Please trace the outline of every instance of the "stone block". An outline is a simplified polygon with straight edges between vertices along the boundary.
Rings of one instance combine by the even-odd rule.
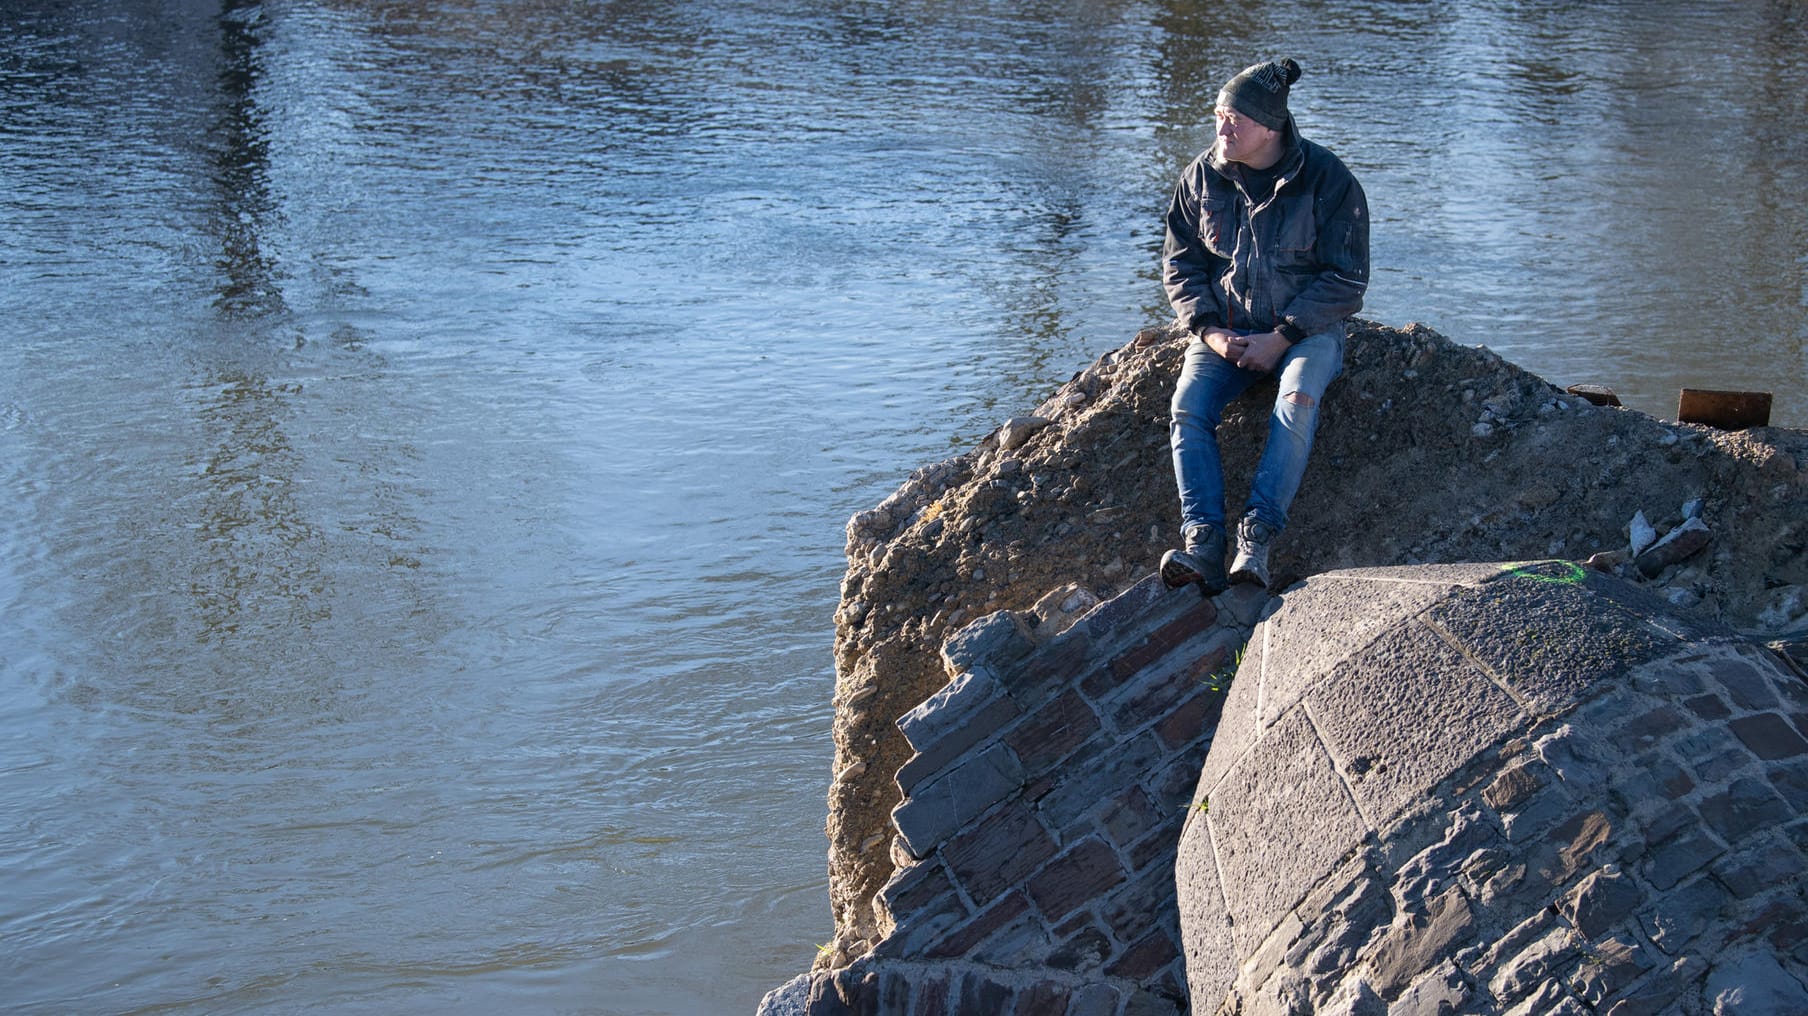
[[[1246,630],[1254,627],[1262,619],[1271,606],[1280,602],[1261,588],[1251,584],[1239,583],[1232,586],[1216,599],[1221,613],[1228,618],[1228,622]]]
[[[1317,1016],[1387,1016],[1388,1008],[1371,986],[1359,977],[1350,977],[1339,982],[1336,989],[1317,1010]]]
[[[1064,1016],[1116,1016],[1123,1001],[1123,997],[1115,988],[1100,984],[1090,984],[1077,989],[1071,997]]]
[[[1702,725],[1697,729],[1675,740],[1671,748],[1694,772],[1696,778],[1700,783],[1709,785],[1723,781],[1734,772],[1750,766],[1753,761],[1750,753],[1720,725]]]
[[[1002,744],[994,744],[982,752],[937,778],[918,787],[917,792],[893,809],[893,820],[911,856],[921,859],[937,846],[1024,784],[1024,773],[1015,756]]]
[[[1555,823],[1570,814],[1575,805],[1574,800],[1561,784],[1552,783],[1537,792],[1514,810],[1502,812],[1500,816],[1503,832],[1508,842],[1523,843],[1541,838]]]
[[[876,995],[876,1013],[908,1013],[912,1011],[915,979],[910,973],[898,970],[880,969]]]
[[[779,987],[771,990],[763,997],[756,1010],[755,1016],[808,1016],[812,975],[807,973],[798,975]]]
[[[1161,979],[1155,985],[1142,987],[1131,991],[1125,1001],[1122,1016],[1185,1016],[1186,1006],[1184,995]]]
[[[1682,996],[1696,987],[1705,972],[1706,962],[1694,957],[1685,957],[1658,971],[1639,982],[1606,1010],[1607,1016],[1652,1016],[1673,1011],[1671,1007]]]
[[[1155,737],[1147,732],[1124,744],[1104,744],[1105,748],[1081,766],[1070,762],[1060,773],[1060,781],[1039,800],[1038,809],[1045,820],[1065,843],[1084,818],[1123,789],[1134,784],[1140,776],[1160,761],[1161,749]]]
[[[999,673],[998,678],[1005,691],[1030,708],[1036,703],[1077,682],[1083,687],[1098,680],[1105,671],[1097,669],[1096,648],[1077,626],[1047,643],[1013,668]]]
[[[1121,682],[1151,666],[1196,636],[1212,627],[1217,619],[1217,611],[1211,600],[1200,598],[1178,616],[1160,625],[1112,658],[1107,667],[1114,678]]]
[[[1531,986],[1531,993],[1512,1008],[1505,1010],[1502,1016],[1587,1016],[1587,1010],[1583,1009],[1567,996],[1562,984],[1553,980],[1543,980]]]
[[[1015,701],[1001,694],[992,697],[961,718],[960,722],[948,724],[941,732],[939,738],[929,742],[899,768],[895,778],[901,794],[906,797],[911,796],[920,785],[968,755],[978,744],[990,737],[1020,714]],[[918,733],[926,737],[931,733],[919,727]]]
[[[1775,956],[1766,951],[1757,950],[1718,960],[1709,974],[1703,994],[1703,1006],[1716,1013],[1808,1014],[1808,990],[1778,962]]]
[[[1613,865],[1588,876],[1565,896],[1559,905],[1559,911],[1584,938],[1591,940],[1602,938],[1616,925],[1640,907],[1644,901],[1644,895],[1633,880]]]
[[[1657,632],[1674,639],[1692,642],[1727,641],[1735,636],[1724,624],[1701,617],[1698,613],[1681,610],[1646,587],[1591,571],[1584,585],[1594,595],[1645,621]]]
[[[1057,843],[1031,809],[1007,807],[987,821],[963,831],[943,845],[942,855],[954,877],[977,905],[985,906],[1025,878],[1057,853]]]
[[[1706,831],[1698,828],[1687,828],[1677,835],[1650,848],[1645,856],[1644,875],[1657,889],[1668,890],[1719,856],[1726,849]]]
[[[1593,592],[1602,583],[1597,575],[1580,584],[1550,581],[1534,575],[1509,574],[1478,589],[1465,589],[1432,607],[1426,614],[1518,693],[1540,715],[1554,715],[1600,682],[1625,674],[1673,650],[1676,642]]]
[[[895,723],[915,751],[920,752],[966,727],[973,715],[1001,696],[1001,689],[988,670],[980,669],[959,674],[928,698],[899,717]]]
[[[954,1001],[950,996],[956,976],[944,973],[924,974],[916,986],[916,998],[913,1011],[908,1016],[960,1016],[953,1008]]]
[[[1515,809],[1549,782],[1549,772],[1543,765],[1520,760],[1503,770],[1482,793],[1483,801],[1498,811],[1509,811]]]
[[[1563,984],[1572,962],[1580,957],[1580,945],[1570,928],[1558,925],[1511,956],[1504,957],[1489,983],[1489,991],[1499,1001],[1510,1004],[1523,998],[1547,983]]]
[[[1014,1011],[1015,1016],[1049,1016],[1067,1012],[1071,1001],[1069,990],[1065,986],[1044,982],[1031,985],[1019,991]]]
[[[1658,752],[1637,758],[1627,768],[1616,774],[1609,786],[1609,792],[1618,810],[1626,814],[1647,812],[1654,816],[1677,813],[1678,809],[1660,806],[1662,801],[1676,801],[1693,790],[1696,784],[1693,776],[1664,753]]]
[[[1165,928],[1158,925],[1140,939],[1133,943],[1113,962],[1104,970],[1107,975],[1139,982],[1145,981],[1170,964],[1180,955],[1180,951]]]
[[[1554,856],[1547,861],[1546,872],[1553,883],[1562,884],[1589,865],[1610,841],[1613,834],[1612,819],[1603,811],[1589,811],[1575,816],[1553,830],[1550,841],[1542,847],[1542,852],[1555,848]]]
[[[1191,696],[1172,709],[1155,724],[1154,731],[1168,749],[1178,749],[1194,743],[1209,743],[1215,729],[1224,698],[1224,693],[1209,686],[1197,687]],[[1220,648],[1201,661],[1209,677],[1201,677],[1197,665],[1192,676],[1196,684],[1208,679],[1219,661],[1223,659],[1224,652]]]
[[[1420,906],[1428,896],[1436,894],[1457,881],[1478,853],[1499,845],[1498,829],[1478,811],[1465,809],[1450,813],[1441,835],[1410,858],[1398,865],[1393,881],[1393,893],[1408,910]],[[1423,827],[1429,831],[1431,824],[1428,820]]]
[[[1256,742],[1261,725],[1258,710],[1260,703],[1265,654],[1263,644],[1268,628],[1257,628],[1245,646],[1243,658],[1227,691],[1211,741],[1210,748],[1199,773],[1198,786],[1207,793],[1221,781],[1225,773],[1242,758]]]
[[[1668,704],[1661,704],[1646,710],[1622,722],[1610,735],[1610,742],[1627,755],[1648,751],[1672,735],[1692,725],[1683,712]]]
[[[1458,888],[1452,887],[1428,902],[1423,913],[1400,915],[1371,950],[1369,959],[1376,989],[1384,996],[1394,995],[1429,970],[1437,968],[1447,955],[1469,939],[1474,929],[1474,914],[1466,897]]]
[[[1039,910],[1050,920],[1058,920],[1125,881],[1126,873],[1115,852],[1100,838],[1087,838],[1051,861],[1027,882],[1028,894]]]
[[[1617,935],[1586,947],[1572,985],[1577,994],[1595,1010],[1654,967],[1655,961],[1635,936]]]
[[[1272,723],[1344,660],[1452,592],[1458,577],[1435,568],[1424,568],[1411,573],[1370,570],[1315,576],[1288,592],[1263,627],[1267,635],[1262,694],[1262,727]]]
[[[1015,752],[1028,776],[1039,775],[1056,764],[1059,760],[1102,729],[1100,719],[1091,706],[1076,691],[1069,689],[1025,717],[1003,736],[1003,740]]]
[[[1069,629],[1069,633],[1081,634],[1090,640],[1102,643],[1111,641],[1130,626],[1146,621],[1149,616],[1176,609],[1177,598],[1167,589],[1157,573],[1152,572],[1121,593],[1091,609]]]
[[[1766,782],[1750,777],[1736,780],[1725,790],[1701,800],[1698,809],[1704,823],[1729,845],[1735,845],[1752,833],[1780,825],[1794,818],[1794,813]]]
[[[1723,658],[1714,662],[1711,667],[1712,674],[1726,689],[1735,704],[1743,711],[1771,710],[1777,708],[1781,703],[1767,676],[1745,659]]]
[[[1144,838],[1129,849],[1125,856],[1131,872],[1145,872],[1155,865],[1171,868],[1177,848],[1175,837],[1185,818],[1165,824],[1163,828]]]
[[[811,975],[806,1011],[811,1016],[855,1016],[856,1012],[843,997],[839,981],[834,976],[824,975]]]
[[[913,893],[905,905],[888,908],[896,920],[894,931],[875,946],[871,954],[879,958],[912,959],[918,957],[940,940],[953,928],[968,918],[969,910],[949,884],[946,891],[930,895],[925,891]],[[936,879],[931,881],[945,886],[945,880]],[[895,898],[887,898],[887,904],[895,904]],[[923,888],[940,888],[939,884]]]
[[[1422,625],[1407,624],[1389,630],[1347,658],[1333,678],[1323,681],[1303,699],[1369,826],[1380,828],[1406,809],[1420,803],[1428,791],[1481,752],[1503,740],[1527,721],[1515,702],[1441,638]]]
[[[1731,711],[1719,694],[1706,693],[1686,700],[1685,704],[1689,710],[1702,719],[1711,721],[1724,719],[1731,715]]]
[[[1808,813],[1808,760],[1797,760],[1769,766],[1766,774],[1772,787],[1798,815]]]
[[[1808,741],[1779,714],[1766,712],[1731,720],[1729,727],[1744,745],[1762,760],[1774,761],[1808,754]]]
[[[982,971],[971,971],[961,978],[953,996],[958,1000],[954,1006],[954,1011],[959,1014],[978,1013],[992,1013],[1001,1014],[1010,1012],[1014,1001],[1014,992],[1010,987]]]
[[[954,884],[943,865],[935,860],[929,860],[898,867],[878,893],[893,919],[904,920],[941,897],[954,895]]]
[[[1182,945],[1185,954],[1188,990],[1200,1010],[1209,1011],[1231,988],[1240,956],[1234,944],[1228,908],[1221,887],[1218,867],[1205,812],[1192,812],[1182,831],[1174,867],[1177,905],[1181,916]]]
[[[1028,900],[1019,892],[1012,892],[996,901],[964,924],[949,929],[925,948],[909,954],[901,954],[902,958],[916,958],[920,955],[932,958],[958,958],[968,956],[992,935],[1029,912]]]
[[[1297,945],[1306,927],[1297,912],[1289,911],[1253,954],[1246,956],[1240,965],[1237,979],[1239,987],[1247,993],[1260,993]],[[1289,975],[1299,977],[1300,971],[1288,970]]]
[[[854,965],[834,972],[831,979],[832,990],[829,994],[838,998],[846,1010],[837,1010],[831,1006],[825,1012],[838,1014],[842,1011],[863,1016],[879,1012],[879,974],[869,962],[857,961]],[[813,996],[811,1008],[811,1016],[821,1016]]]
[[[1680,699],[1700,694],[1707,690],[1708,685],[1696,668],[1684,664],[1692,661],[1680,659],[1669,659],[1660,661],[1634,674],[1631,685],[1653,698]]]
[[[1159,666],[1153,666],[1130,675],[1100,703],[1103,714],[1120,734],[1131,732],[1168,716],[1190,697],[1204,690],[1208,679],[1196,674],[1193,665],[1197,660],[1166,660]]]
[[[1119,943],[1130,943],[1145,935],[1152,926],[1176,922],[1174,866],[1170,863],[1151,867],[1135,874],[1109,897],[1099,901],[1096,906],[1097,913]]]
[[[1298,899],[1336,866],[1366,836],[1368,829],[1303,710],[1289,712],[1236,764],[1212,794],[1206,816],[1224,879],[1224,891],[1243,956],[1254,950]]]
[[[1449,1016],[1470,1011],[1467,1004],[1471,993],[1471,988],[1466,976],[1446,958],[1398,997],[1388,1008],[1388,1016]]]
[[[1575,724],[1565,724],[1539,738],[1534,747],[1537,757],[1547,764],[1563,783],[1588,787],[1606,782],[1614,769],[1623,764],[1623,759],[1611,752],[1602,744],[1596,731],[1582,733]]]
[[[1028,970],[1044,966],[1054,944],[1047,923],[1032,912],[1021,915],[986,938],[966,955],[967,959],[1001,970]]]
[[[1156,768],[1150,770],[1145,784],[1156,804],[1158,812],[1167,813],[1184,809],[1196,803],[1197,782],[1196,775],[1200,767],[1201,750],[1196,748],[1182,751]]]
[[[1363,867],[1344,869],[1356,876],[1347,880],[1344,873],[1332,876],[1326,883],[1342,882],[1342,893],[1324,906],[1316,906],[1310,894],[1299,912],[1322,914],[1321,918],[1301,936],[1300,942],[1288,953],[1287,962],[1312,977],[1319,978],[1352,968],[1360,951],[1374,938],[1377,930],[1393,923],[1395,912],[1392,898],[1382,883]]]
[[[1733,901],[1731,896],[1715,879],[1703,877],[1662,896],[1640,916],[1641,925],[1653,943],[1671,956],[1680,956],[1694,939],[1727,912]]]
[[[1116,947],[1110,936],[1093,921],[1090,915],[1082,911],[1056,929],[1054,945],[1047,959],[1048,967],[1076,973],[1090,974],[1102,969],[1103,964],[1115,953]]]
[[[1035,639],[1027,624],[1016,612],[1007,610],[993,613],[973,621],[948,638],[942,646],[941,655],[945,670],[949,675],[959,675],[983,666],[1005,669],[1019,661],[1035,647]]]
[[[1125,850],[1142,839],[1148,833],[1164,824],[1164,816],[1158,813],[1154,803],[1140,786],[1131,786],[1111,800],[1099,813],[1099,826],[1112,843]]]
[[[1771,889],[1800,884],[1804,871],[1808,869],[1801,854],[1778,835],[1771,833],[1738,854],[1718,860],[1711,868],[1712,873],[1737,899],[1747,899]]]
[[[1685,829],[1699,824],[1699,819],[1694,810],[1685,804],[1680,804],[1672,807],[1662,808],[1654,811],[1643,825],[1643,835],[1648,844],[1661,843]]]

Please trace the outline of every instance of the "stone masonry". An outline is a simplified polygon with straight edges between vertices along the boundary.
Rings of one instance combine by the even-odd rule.
[[[897,721],[915,753],[896,775],[904,801],[894,809],[896,872],[880,894],[882,938],[877,946],[842,970],[803,976],[768,997],[761,1012],[825,1014],[1087,1016],[1184,1013],[1186,980],[1174,888],[1175,848],[1236,658],[1269,598],[1254,587],[1240,587],[1208,601],[1191,588],[1169,592],[1153,574],[1051,636],[1026,613],[998,612],[970,624],[943,646],[949,684]]]
[[[1193,1012],[1203,1014],[1505,1014],[1808,1013],[1808,686],[1774,655],[1627,584],[1562,562],[1522,566],[1458,565],[1328,572],[1294,588],[1255,633],[1226,701],[1180,844],[1176,876]]]

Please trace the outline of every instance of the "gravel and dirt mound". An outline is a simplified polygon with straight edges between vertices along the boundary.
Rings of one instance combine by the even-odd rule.
[[[1808,432],[1774,428],[1728,433],[1589,404],[1483,349],[1459,346],[1421,325],[1399,329],[1358,321],[1352,331],[1344,376],[1326,394],[1312,465],[1273,556],[1276,588],[1326,570],[1391,564],[1587,558],[1643,583],[1678,606],[1721,620],[1765,642],[1802,635],[1808,588]],[[998,609],[1028,610],[1052,590],[1076,583],[1105,600],[1153,570],[1163,550],[1176,543],[1178,510],[1167,446],[1168,400],[1183,357],[1184,336],[1154,328],[1080,372],[1031,413],[1007,422],[965,454],[922,468],[880,505],[851,519],[837,628],[836,759],[830,794],[830,890],[837,935],[817,967],[840,967],[886,929],[887,917],[872,901],[893,868],[889,812],[899,799],[893,775],[911,752],[893,722],[946,681],[938,655],[943,639],[969,621]],[[1234,518],[1261,447],[1273,386],[1260,385],[1229,409],[1220,433]],[[1686,536],[1707,545],[1678,563],[1661,566],[1655,551],[1631,561],[1628,548],[1682,527],[1693,516]],[[1635,515],[1651,521],[1651,532],[1628,533]]]

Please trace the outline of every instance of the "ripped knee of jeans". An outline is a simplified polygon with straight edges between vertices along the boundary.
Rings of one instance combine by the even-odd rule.
[[[1315,425],[1317,404],[1313,397],[1303,392],[1294,391],[1286,393],[1275,404],[1275,416],[1278,423],[1301,440],[1309,437]]]

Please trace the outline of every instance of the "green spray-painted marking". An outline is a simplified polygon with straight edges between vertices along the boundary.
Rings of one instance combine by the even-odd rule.
[[[1586,570],[1578,563],[1566,561],[1548,561],[1529,566],[1520,566],[1507,569],[1508,573],[1514,576],[1540,582],[1565,585],[1582,584],[1586,578]],[[1553,566],[1560,570],[1561,574],[1545,574],[1530,570],[1534,568],[1543,568]]]

